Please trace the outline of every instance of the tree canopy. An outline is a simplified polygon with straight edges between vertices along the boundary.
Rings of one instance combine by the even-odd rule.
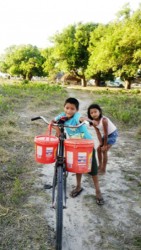
[[[84,86],[86,85],[85,74],[85,70],[86,70],[89,58],[89,53],[88,49],[89,43],[90,34],[97,26],[96,24],[90,23],[84,24],[80,23],[76,25],[71,25],[69,26],[60,33],[59,33],[52,37],[52,41],[54,45],[54,50],[53,54],[56,61],[56,63],[58,70],[60,70],[64,72],[72,72],[82,79]]]
[[[141,17],[140,19],[141,13],[140,9],[132,14],[129,14],[129,8],[127,4],[125,11],[121,12],[125,17],[118,19],[104,27],[104,28],[99,26],[96,30],[92,32],[91,36],[90,45],[89,49],[91,53],[90,54],[89,63],[87,69],[87,73],[89,77],[98,74],[109,74],[110,77],[115,76],[119,76],[130,85],[132,79],[134,79],[138,70],[141,66]],[[103,32],[103,35],[100,33]]]
[[[21,45],[19,46],[11,46],[11,47],[7,49],[2,61],[1,60],[0,67],[1,71],[9,73],[11,75],[23,76],[24,79],[29,79],[29,81],[32,77],[33,76],[41,76],[43,75],[42,66],[44,59],[41,55],[40,51],[39,50],[36,46],[28,45]]]
[[[117,13],[117,17],[111,22],[105,25],[103,24],[88,23],[84,24],[80,23],[68,26],[61,32],[59,32],[51,37],[52,47],[40,50],[35,46],[30,45],[12,46],[8,48],[4,56],[0,61],[0,71],[14,75],[21,75],[25,78],[30,79],[34,76],[55,75],[60,72],[68,73],[72,73],[81,79],[83,86],[86,86],[86,80],[92,78],[99,82],[105,80],[113,79],[115,77],[119,77],[127,83],[126,87],[130,88],[132,80],[137,76],[137,72],[141,72],[141,4],[134,13],[130,8],[128,3]]]

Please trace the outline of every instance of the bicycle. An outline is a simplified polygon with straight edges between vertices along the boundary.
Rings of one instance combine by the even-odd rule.
[[[52,207],[55,208],[56,212],[56,250],[61,250],[62,248],[63,225],[63,209],[66,208],[67,196],[67,179],[68,173],[66,169],[66,164],[64,154],[64,141],[66,138],[65,127],[73,128],[77,128],[86,123],[84,122],[83,122],[75,126],[65,125],[64,123],[65,121],[60,119],[58,123],[52,123],[50,124],[43,116],[39,116],[31,119],[32,121],[36,120],[41,119],[47,124],[52,127],[54,126],[58,126],[60,130],[59,143],[57,152],[55,165],[54,172],[52,188]],[[51,131],[51,127],[50,128]]]

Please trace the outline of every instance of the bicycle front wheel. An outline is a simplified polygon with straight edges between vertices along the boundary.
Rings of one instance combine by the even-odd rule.
[[[57,189],[56,206],[56,250],[61,250],[62,248],[62,243],[63,227],[63,169],[60,165],[57,169]]]

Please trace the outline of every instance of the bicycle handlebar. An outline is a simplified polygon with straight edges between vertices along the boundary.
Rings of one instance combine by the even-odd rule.
[[[87,121],[83,121],[83,122],[79,124],[74,126],[70,125],[59,124],[53,123],[48,122],[45,117],[41,116],[39,116],[37,117],[31,118],[31,121],[38,120],[38,119],[42,119],[45,123],[49,125],[50,124],[52,124],[52,126],[59,126],[57,127],[61,126],[71,128],[78,128],[87,123],[85,122]]]
[[[42,118],[39,116],[37,117],[31,118],[31,121],[37,120]]]

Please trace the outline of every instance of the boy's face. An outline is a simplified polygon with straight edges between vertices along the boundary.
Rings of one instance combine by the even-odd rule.
[[[70,103],[66,103],[64,107],[64,111],[67,117],[67,118],[71,118],[78,110],[77,110],[75,105]]]

